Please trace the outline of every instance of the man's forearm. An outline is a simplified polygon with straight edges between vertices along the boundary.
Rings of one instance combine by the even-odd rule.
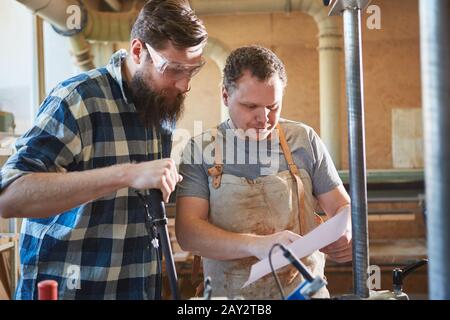
[[[254,255],[250,252],[252,241],[256,237],[255,235],[234,233],[224,230],[213,225],[207,221],[201,220],[196,220],[195,228],[186,228],[182,236],[178,232],[177,236],[179,243],[183,250],[195,252],[195,254],[218,260],[229,260],[245,258]]]
[[[0,207],[1,215],[5,218],[19,217],[20,218],[43,218],[55,215],[80,205],[116,191],[127,186],[127,169],[130,164],[124,164],[110,167],[79,172],[57,173],[33,173],[20,177],[4,190],[0,197]]]
[[[209,201],[201,198],[188,196],[177,198],[177,209],[175,226],[176,236],[179,244],[183,250],[193,252],[198,255],[217,260],[229,260],[240,259],[250,257],[256,257],[260,259],[266,258],[270,250],[276,242],[287,245],[299,239],[300,235],[288,230],[281,230],[272,234],[262,235],[247,233],[241,233],[225,230],[220,227],[216,226],[208,220],[209,206]]]

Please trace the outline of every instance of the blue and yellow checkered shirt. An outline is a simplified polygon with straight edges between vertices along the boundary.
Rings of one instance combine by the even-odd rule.
[[[125,188],[96,200],[45,219],[24,219],[20,239],[21,277],[16,294],[16,299],[37,299],[37,282],[46,279],[55,279],[58,283],[59,299],[154,299],[159,290],[155,288],[158,276],[156,252],[151,245],[149,236],[146,230],[143,206],[133,189]],[[50,93],[41,106],[33,126],[16,144],[17,153],[10,158],[2,168],[0,178],[0,192],[20,176],[35,172],[68,172],[88,170],[119,164],[160,159],[165,147],[170,149],[170,145],[162,144],[161,136],[168,131],[144,129],[133,103],[127,100],[126,91],[122,80],[121,65],[127,53],[123,50],[115,53],[107,66],[86,72],[62,82]]]

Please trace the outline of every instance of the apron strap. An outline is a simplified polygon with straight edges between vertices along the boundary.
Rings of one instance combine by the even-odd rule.
[[[215,153],[214,166],[209,169],[208,170],[208,175],[212,177],[212,185],[215,189],[219,188],[221,184],[221,180],[223,172],[223,168],[224,166],[222,156],[222,143],[219,142],[218,135],[218,129],[214,128],[211,133],[215,144]]]
[[[298,207],[299,215],[300,235],[304,235],[307,231],[306,226],[307,226],[305,218],[304,186],[301,180],[298,168],[293,160],[291,152],[286,139],[285,134],[279,123],[277,123],[276,129],[278,130],[281,148],[288,164],[289,170],[291,174],[295,180],[297,188]]]

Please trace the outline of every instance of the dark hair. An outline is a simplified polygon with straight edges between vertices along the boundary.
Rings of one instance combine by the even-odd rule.
[[[284,65],[280,59],[270,50],[264,47],[256,45],[251,45],[238,48],[231,52],[227,59],[223,72],[223,85],[227,91],[235,89],[236,83],[242,75],[244,71],[248,70],[254,76],[261,80],[267,80],[277,73],[285,88],[287,84],[287,77]]]
[[[185,0],[149,0],[141,10],[132,28],[131,35],[131,40],[136,38],[149,44],[157,50],[164,49],[169,41],[177,48],[181,49],[196,46],[207,40],[207,33],[202,21],[198,18]]]

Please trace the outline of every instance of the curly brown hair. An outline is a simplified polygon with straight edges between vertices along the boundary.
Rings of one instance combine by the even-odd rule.
[[[131,39],[138,39],[147,43],[158,51],[164,49],[169,41],[178,49],[182,49],[197,46],[207,40],[207,33],[202,21],[198,18],[185,0],[149,0],[141,10],[132,28],[131,35]]]
[[[238,48],[231,52],[227,59],[223,72],[223,85],[228,92],[236,88],[236,83],[243,74],[243,72],[248,70],[254,76],[263,81],[267,80],[276,74],[281,79],[284,88],[287,84],[287,77],[284,64],[272,51],[264,47],[257,45],[251,45]]]

